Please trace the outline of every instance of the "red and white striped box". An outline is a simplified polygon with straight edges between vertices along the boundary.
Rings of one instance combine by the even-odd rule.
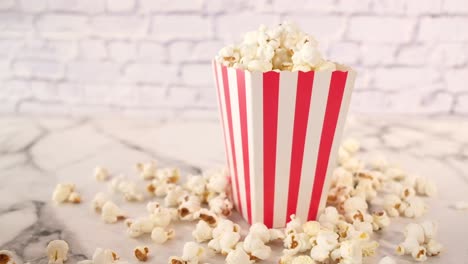
[[[332,71],[291,72],[287,71],[251,72],[224,66],[213,61],[214,71],[229,171],[231,176],[233,201],[237,209],[249,223],[261,222],[270,227],[284,227],[291,214],[295,214],[303,220],[314,220],[326,204],[332,169],[335,165],[335,161],[354,83],[356,73],[348,68]]]

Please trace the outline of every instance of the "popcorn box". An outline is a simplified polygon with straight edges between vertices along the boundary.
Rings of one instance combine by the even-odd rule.
[[[252,72],[225,66],[213,61],[213,67],[218,95],[219,106],[225,141],[225,147],[232,186],[232,198],[237,209],[249,223],[261,222],[270,227],[283,227],[289,219],[289,215],[295,214],[303,220],[314,220],[326,204],[327,195],[343,128],[345,122],[356,73],[352,70],[343,66],[334,71],[291,72],[287,71]]]

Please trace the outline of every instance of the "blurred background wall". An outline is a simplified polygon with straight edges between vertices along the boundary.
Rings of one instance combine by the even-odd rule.
[[[300,1],[269,0],[253,1],[199,0],[0,0],[0,113],[23,113],[83,115],[100,114],[114,114],[161,117],[217,118],[216,97],[211,74],[210,60],[223,45],[240,39],[241,33],[258,28],[259,24],[273,25],[284,20],[295,21],[306,31],[316,36],[326,57],[352,65],[358,70],[359,75],[352,101],[352,112],[357,113],[468,114],[468,2],[464,0],[435,0],[415,1],[393,0],[340,0]]]

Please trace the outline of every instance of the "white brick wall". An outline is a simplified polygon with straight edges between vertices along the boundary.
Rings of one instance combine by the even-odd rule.
[[[150,117],[169,117],[180,116],[198,118],[217,117],[217,101],[211,74],[210,61],[219,48],[228,43],[239,39],[242,32],[256,28],[260,23],[273,24],[285,20],[295,21],[303,28],[317,37],[327,58],[349,64],[356,68],[359,74],[352,104],[353,112],[468,115],[468,2],[464,0],[426,0],[422,2],[407,0],[333,0],[313,1],[261,0],[257,1],[237,0],[44,0],[0,0],[0,112],[41,113],[86,115],[93,114],[113,114],[146,115]]]

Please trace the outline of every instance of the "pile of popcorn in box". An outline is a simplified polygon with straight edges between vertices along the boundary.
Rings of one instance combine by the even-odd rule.
[[[385,157],[367,161],[359,157],[360,143],[350,138],[339,147],[337,166],[333,172],[332,186],[328,195],[327,206],[316,221],[305,221],[292,214],[285,228],[271,230],[261,223],[251,225],[246,236],[242,236],[241,227],[229,219],[234,206],[230,198],[230,185],[226,170],[207,171],[200,175],[190,175],[184,183],[180,184],[180,171],[176,168],[158,168],[155,162],[136,164],[141,179],[147,182],[146,190],[141,190],[135,180],[124,177],[112,177],[106,168],[98,167],[93,171],[97,181],[109,181],[110,192],[122,196],[126,201],[136,203],[147,202],[145,215],[131,217],[116,204],[106,192],[98,192],[89,204],[106,224],[122,222],[128,237],[133,238],[149,236],[155,244],[163,244],[177,236],[176,221],[194,222],[193,241],[185,243],[179,256],[173,256],[168,259],[168,264],[188,264],[207,263],[213,254],[224,255],[226,264],[247,264],[271,260],[272,249],[270,242],[281,241],[284,248],[281,257],[274,261],[280,264],[303,264],[326,263],[359,264],[367,257],[374,255],[380,244],[372,238],[374,233],[384,232],[394,217],[418,218],[424,215],[429,208],[421,196],[432,196],[436,194],[436,185],[427,178],[414,176],[395,166],[390,166]],[[337,65],[322,58],[313,37],[304,33],[291,23],[284,23],[271,29],[262,26],[257,30],[246,34],[242,43],[222,48],[215,60],[227,66],[254,71],[302,71],[336,69]],[[397,255],[408,255],[417,262],[441,254],[442,246],[437,240],[437,224],[431,221],[408,224],[404,230],[404,239],[394,248]],[[74,184],[58,184],[53,192],[52,198],[55,203],[81,203],[82,199]],[[120,259],[118,253],[110,249],[97,248],[90,260],[79,261],[78,264],[123,264],[129,261]],[[49,243],[46,249],[50,264],[61,264],[67,261],[68,245],[64,240],[54,240]],[[149,246],[141,245],[133,250],[134,259],[142,262],[150,260],[158,254],[149,251]],[[2,250],[0,254],[0,264],[18,264],[23,263],[12,251]],[[398,261],[388,255],[379,260],[379,264],[394,264]]]

